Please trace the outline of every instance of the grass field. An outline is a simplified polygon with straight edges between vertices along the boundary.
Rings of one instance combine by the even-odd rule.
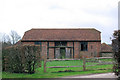
[[[39,68],[36,69],[36,73],[34,74],[17,73],[15,73],[3,72],[2,75],[3,78],[57,78],[67,76],[79,75],[90,74],[99,73],[103,73],[112,72],[112,68],[113,66],[112,64],[109,64],[105,65],[98,65],[94,66],[86,67],[87,70],[85,71],[84,72],[82,67],[63,68],[47,68],[47,73],[44,73],[43,70],[43,66]],[[54,66],[79,66],[83,64],[82,60],[76,60],[72,61],[57,61],[47,62],[47,67]],[[88,65],[99,64],[97,63],[87,62],[86,65],[86,66]],[[107,61],[105,62],[112,61],[112,59],[111,59],[100,59],[103,61]],[[70,70],[74,72],[63,72],[67,70]]]

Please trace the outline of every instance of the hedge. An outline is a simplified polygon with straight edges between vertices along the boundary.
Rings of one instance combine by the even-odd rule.
[[[36,45],[21,45],[19,46],[14,46],[8,47],[2,50],[2,55],[3,53],[2,58],[2,63],[3,71],[7,71],[17,73],[33,73],[35,72],[35,68],[39,67],[41,63],[40,62],[41,58],[40,57],[40,46]]]

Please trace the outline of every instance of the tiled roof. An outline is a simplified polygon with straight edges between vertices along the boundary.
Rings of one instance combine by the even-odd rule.
[[[101,34],[101,32],[93,28],[78,28],[76,29],[33,29],[26,31],[22,39],[22,41],[45,41],[43,40],[52,41],[91,41],[95,40],[96,41],[100,41],[101,39],[100,32]]]
[[[101,46],[101,52],[112,52],[112,47],[106,44],[107,43],[102,43]]]

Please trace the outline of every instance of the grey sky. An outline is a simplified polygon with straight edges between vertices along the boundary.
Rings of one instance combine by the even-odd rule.
[[[0,3],[1,14],[0,19],[0,32],[9,34],[10,31],[13,30],[17,31],[22,37],[24,33],[24,32],[32,28],[95,28],[100,31],[101,31],[101,34],[102,42],[111,43],[110,38],[111,37],[114,30],[118,29],[118,1],[120,0],[1,0]]]

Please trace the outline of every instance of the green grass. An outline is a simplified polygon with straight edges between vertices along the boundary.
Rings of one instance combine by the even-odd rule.
[[[102,61],[113,61],[113,59],[99,59]]]
[[[98,65],[94,66],[86,67],[87,70],[85,71],[84,72],[82,67],[63,68],[47,68],[47,73],[44,73],[43,70],[43,66],[39,68],[36,69],[36,73],[34,74],[17,73],[15,73],[3,72],[2,75],[3,78],[57,78],[66,76],[81,75],[88,74],[103,73],[112,72],[112,66],[114,65],[110,64],[108,65]],[[47,62],[47,67],[54,66],[79,66],[83,64],[82,61],[83,60],[75,60],[73,61],[57,61]],[[57,72],[59,71],[63,71],[66,70],[72,70],[76,72]],[[87,62],[87,63],[86,65],[99,64],[97,63]],[[106,60],[107,59],[101,59],[104,61],[111,61],[110,59]]]

